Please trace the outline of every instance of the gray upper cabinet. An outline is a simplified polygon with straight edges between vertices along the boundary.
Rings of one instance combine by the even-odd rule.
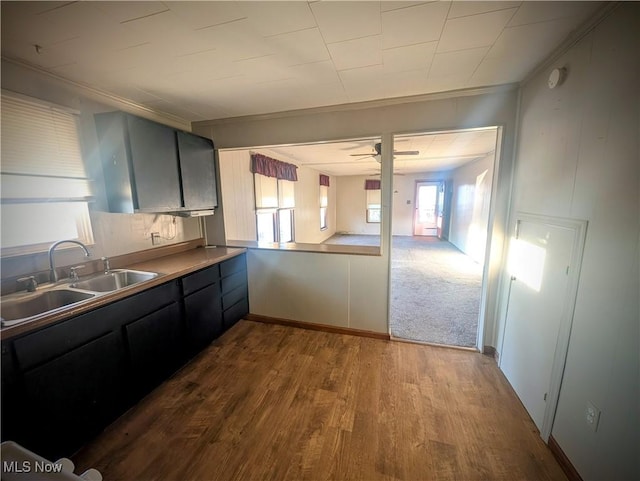
[[[142,118],[126,115],[131,153],[130,157],[133,174],[133,184],[136,195],[137,209],[141,211],[170,211],[182,208],[180,188],[180,178],[174,129]]]
[[[98,113],[95,118],[108,203],[110,212],[132,213],[137,212],[176,212],[207,209],[217,207],[216,177],[213,144],[210,140],[145,119],[121,112]]]
[[[182,131],[177,131],[177,138],[185,209],[204,209],[217,207],[216,175],[214,157],[214,147],[211,140]]]

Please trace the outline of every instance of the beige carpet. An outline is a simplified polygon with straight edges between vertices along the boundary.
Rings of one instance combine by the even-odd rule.
[[[391,303],[390,328],[392,336],[407,339],[433,343],[470,347],[476,345],[477,326],[481,295],[482,267],[476,263],[450,243],[433,237],[414,237],[394,236],[393,241],[391,268]]]

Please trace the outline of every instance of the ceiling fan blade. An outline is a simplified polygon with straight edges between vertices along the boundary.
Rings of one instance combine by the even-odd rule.
[[[350,156],[374,156],[377,154],[373,153],[361,153],[357,154],[350,154]]]
[[[394,155],[419,155],[420,152],[418,151],[394,151]]]

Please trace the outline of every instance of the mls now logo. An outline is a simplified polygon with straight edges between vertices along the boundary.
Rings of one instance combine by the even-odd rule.
[[[44,461],[2,461],[2,471],[5,473],[61,473],[63,465]]]

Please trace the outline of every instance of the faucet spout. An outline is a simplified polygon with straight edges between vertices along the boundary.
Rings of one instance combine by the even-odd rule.
[[[90,254],[87,248],[82,242],[75,240],[61,240],[53,243],[50,247],[48,253],[49,257],[50,271],[50,281],[54,283],[58,281],[58,275],[55,268],[54,257],[53,255],[56,248],[61,244],[66,243],[70,243],[75,244],[81,247],[84,251],[86,257],[90,257]]]

